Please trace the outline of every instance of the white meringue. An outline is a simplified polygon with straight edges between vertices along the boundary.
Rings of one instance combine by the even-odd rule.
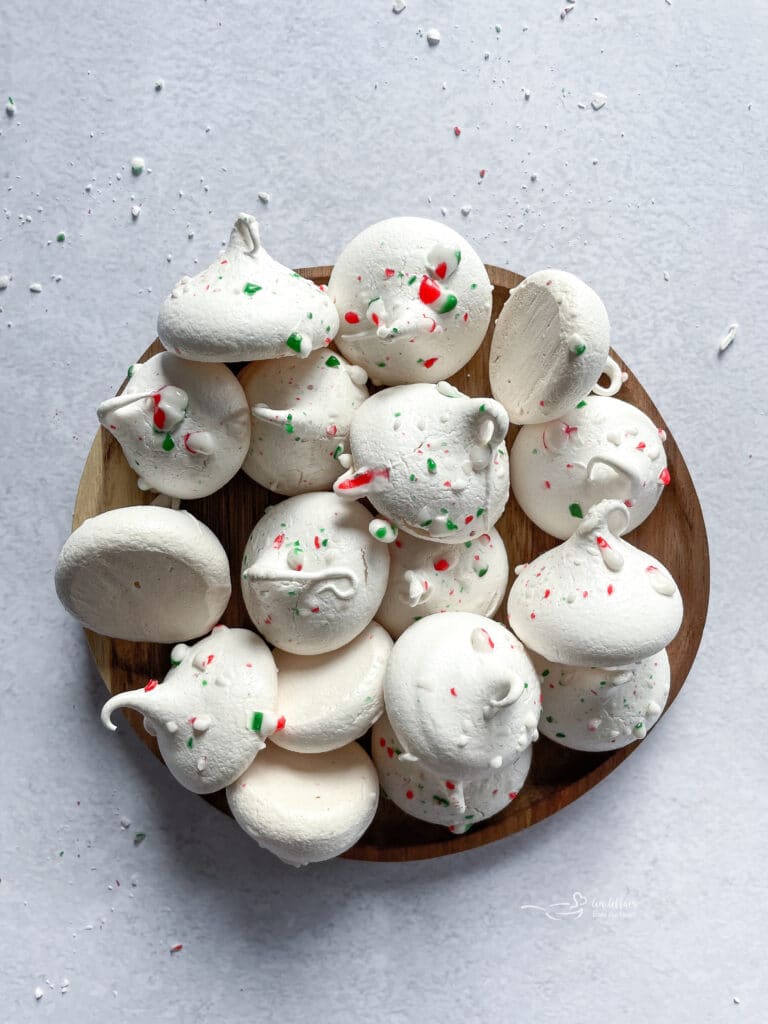
[[[432,614],[453,611],[467,611],[490,617],[494,615],[505,595],[509,571],[507,555],[503,540],[495,528],[461,544],[440,544],[415,538],[402,532],[389,547],[390,557],[389,584],[376,617],[393,637],[398,637],[414,622]]]
[[[622,501],[607,499],[591,508],[571,537],[522,568],[509,593],[507,610],[510,626],[528,648],[555,663],[593,667],[619,667],[645,659],[666,647],[676,634],[682,621],[683,607],[679,590],[663,564],[619,537],[609,524],[620,514],[626,527],[629,513]]]
[[[491,394],[505,406],[513,423],[539,423],[555,419],[573,408],[591,391],[603,395],[614,395],[622,385],[620,368],[609,355],[610,327],[605,307],[594,291],[576,276],[563,271],[548,269],[532,274],[511,291],[494,328],[489,364]],[[610,376],[610,387],[603,388],[596,384],[604,371]]]
[[[361,737],[379,717],[383,710],[383,680],[393,643],[387,632],[374,621],[367,628],[348,644],[332,652],[311,656],[291,654],[275,649],[274,656],[279,674],[278,710],[285,723],[284,727],[272,737],[273,742],[286,749],[301,753],[318,753],[339,748]]]
[[[519,639],[499,623],[472,613],[450,612],[443,615],[429,616],[410,626],[395,643],[385,677],[384,692],[386,710],[406,760],[416,758],[424,767],[444,778],[465,781],[487,775],[513,762],[537,737],[540,702],[539,678]]]
[[[144,688],[116,694],[102,707],[102,724],[114,731],[111,715],[117,708],[129,708],[144,714],[144,726],[150,734],[156,736],[164,762],[180,784],[194,793],[207,794],[224,788],[239,777],[265,745],[265,739],[282,726],[277,713],[277,671],[269,648],[257,634],[245,629],[231,629],[219,624],[212,633],[192,646],[177,643],[170,654],[172,667],[161,684],[152,678]]]
[[[487,532],[503,514],[509,491],[509,465],[504,441],[509,420],[502,406],[491,399],[467,397],[445,381],[438,384],[414,384],[388,388],[367,399],[353,415],[350,430],[351,468],[334,483],[334,492],[348,498],[368,497],[379,512],[399,528],[415,536],[455,544]]]
[[[299,754],[282,749],[270,743],[240,778],[227,789],[227,799],[235,820],[261,847],[271,852],[287,863],[298,867],[338,856],[354,845],[370,825],[378,806],[379,788],[376,771],[371,760],[356,742],[322,754]]]
[[[361,505],[344,501],[328,491],[295,496],[267,509],[249,537],[243,557],[242,588],[246,608],[257,629],[277,648],[299,654],[318,654],[341,648],[366,628],[374,616],[385,591],[389,572],[389,553],[368,533],[372,517]]]
[[[289,495],[329,488],[340,472],[339,456],[347,450],[349,427],[353,412],[368,396],[365,370],[349,363],[334,352],[324,350],[311,353],[306,359],[286,358],[253,362],[242,370],[239,377],[253,415],[250,448],[242,468],[256,482],[277,493]]]
[[[444,224],[424,218],[395,217],[370,226],[352,240],[337,259],[328,287],[342,321],[336,345],[349,360],[364,367],[375,384],[396,384],[437,381],[449,377],[465,365],[480,346],[491,318],[492,288],[483,263],[467,241]]]
[[[561,745],[572,749],[588,751],[605,751],[617,749],[644,737],[660,716],[667,702],[670,686],[670,668],[667,652],[663,650],[624,669],[610,670],[560,665],[549,662],[534,653],[531,658],[541,677],[542,699],[541,733]]]
[[[206,362],[232,362],[298,355],[303,357],[331,342],[338,328],[338,318],[334,305],[326,293],[313,283],[272,259],[261,245],[257,220],[250,214],[240,214],[233,227],[227,247],[211,265],[195,277],[182,277],[162,306],[158,318],[158,336],[166,348],[187,359]]]
[[[212,531],[188,512],[148,505],[114,509],[85,520],[65,542],[56,565],[55,580],[57,594],[64,607],[87,628],[103,635],[127,640],[173,643],[207,634],[225,611],[231,592],[229,564],[226,552]]]
[[[139,476],[138,486],[143,490],[151,489],[174,498],[195,499],[211,494],[223,487],[238,471],[247,453],[250,436],[250,414],[245,394],[233,373],[224,365],[194,362],[163,352],[130,367],[128,381],[122,394],[102,403],[97,410],[99,421],[119,442],[129,463]]]
[[[406,814],[424,821],[447,827],[452,832],[459,834],[466,832],[474,825],[500,812],[516,798],[525,781],[531,765],[533,747],[529,746],[509,764],[498,770],[467,782],[442,778],[427,769],[420,763],[400,760],[398,741],[385,713],[373,727],[371,746],[373,760],[379,775],[381,792]]]
[[[625,534],[640,525],[654,509],[670,477],[662,441],[663,431],[659,431],[645,414],[635,407],[616,398],[589,396],[574,409],[549,423],[522,426],[510,451],[510,476],[512,490],[524,513],[544,531],[557,538],[566,539],[578,525],[585,512],[593,505],[606,498],[622,499],[629,512],[629,522]]]

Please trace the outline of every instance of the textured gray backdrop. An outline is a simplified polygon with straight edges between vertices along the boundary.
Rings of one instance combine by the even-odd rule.
[[[766,816],[765,557],[765,271],[768,6],[756,0],[703,5],[699,0],[493,0],[412,0],[399,16],[389,0],[259,3],[4,0],[0,14],[0,90],[15,99],[15,117],[0,112],[0,273],[13,275],[1,298],[2,380],[3,653],[0,681],[0,1021],[114,1021],[389,1021],[761,1021],[765,1019]],[[642,748],[604,784],[555,817],[519,836],[456,858],[401,866],[337,862],[295,872],[262,853],[233,823],[178,787],[126,727],[111,736],[97,722],[104,694],[79,630],[54,600],[51,571],[68,528],[79,472],[97,425],[93,408],[116,389],[128,364],[152,340],[158,303],[178,277],[208,263],[240,210],[257,212],[268,251],[290,266],[332,262],[346,240],[369,222],[400,213],[445,217],[490,261],[526,272],[551,264],[574,271],[594,285],[609,307],[616,346],[662,409],[692,470],[709,525],[713,578],[710,620],[698,660],[680,699]],[[588,898],[582,916],[554,920],[520,905],[570,902],[575,891]],[[718,358],[718,341],[733,320],[741,325],[734,345]],[[148,163],[144,176],[132,179],[129,160],[139,154]],[[418,30],[435,26],[443,35],[435,49]],[[596,90],[608,96],[600,111],[589,104]]]

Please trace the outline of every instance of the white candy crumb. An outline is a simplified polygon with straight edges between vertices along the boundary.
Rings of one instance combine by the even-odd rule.
[[[131,170],[133,175],[137,176],[141,175],[145,168],[145,161],[143,157],[139,156],[134,156],[131,161]]]
[[[60,990],[62,995],[66,994],[70,986],[70,982],[68,978],[64,978],[61,983],[61,987]]]
[[[135,205],[131,207],[131,215],[134,220],[138,218],[141,212],[141,205]]]
[[[6,114],[10,117],[14,117],[16,110],[15,104],[12,98],[8,96],[8,100],[5,107]]]
[[[447,211],[447,207],[441,206],[440,210],[441,214],[443,217],[447,216],[448,211]]]
[[[737,323],[733,323],[728,328],[726,333],[719,343],[718,351],[721,353],[728,349],[734,340],[738,332],[739,326]]]
[[[123,816],[120,820],[120,824],[121,828],[125,829],[129,828],[131,824],[131,820],[127,816]]]
[[[43,997],[44,993],[43,989],[39,986],[37,986],[34,991],[34,997],[37,1002]]]
[[[406,8],[407,4],[402,0],[395,0],[392,7],[392,11],[396,14],[400,14]]]
[[[735,996],[732,997],[734,1005],[740,1005],[740,1001],[739,997]]]
[[[530,180],[531,182],[535,182],[538,180],[538,176],[535,172],[530,174]]]
[[[154,83],[154,90],[159,93],[164,87],[165,83],[163,78],[157,78]]]
[[[460,210],[462,216],[466,217],[470,214],[472,209],[471,205],[463,205]]]
[[[670,279],[670,275],[668,271],[664,271],[663,276],[664,279],[667,283]]]
[[[264,204],[268,204],[271,198],[270,193],[264,191],[258,192],[258,199]]]
[[[439,30],[435,28],[431,28],[427,31],[426,36],[428,44],[432,47],[436,46],[440,43],[441,39],[441,34]]]
[[[5,290],[9,286],[10,282],[10,275],[0,275],[0,290]]]
[[[594,110],[600,110],[607,102],[607,97],[604,93],[596,92],[592,94],[591,105]]]
[[[172,260],[172,254],[167,254],[166,259],[166,260],[169,264]]]
[[[42,292],[42,285],[38,282],[32,282],[29,287],[30,292],[34,293],[38,293]]]
[[[484,59],[486,61],[490,59],[490,53],[489,51],[485,51],[483,55]]]
[[[524,91],[524,100],[528,101],[530,99],[531,93],[529,89],[528,88],[524,88],[523,93]]]

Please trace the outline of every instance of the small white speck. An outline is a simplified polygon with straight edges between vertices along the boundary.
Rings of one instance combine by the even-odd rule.
[[[166,259],[166,260],[169,264],[172,260],[172,254],[167,254]]]
[[[165,83],[163,78],[157,78],[154,83],[154,91],[159,92],[163,90]]]
[[[194,238],[194,231],[190,230],[188,230],[187,234],[187,238],[190,240]]]
[[[728,328],[726,333],[719,343],[718,350],[721,353],[727,350],[733,342],[738,332],[739,326],[737,323],[733,323]]]
[[[125,829],[129,828],[131,824],[131,820],[126,816],[122,816],[120,820],[120,824],[121,828]]]
[[[32,282],[29,287],[30,292],[34,293],[38,293],[42,292],[42,285],[38,282]]]
[[[205,131],[206,133],[210,133],[211,131],[212,130],[210,125],[208,125],[205,127]]]
[[[90,183],[85,186],[85,191],[86,193],[90,193],[92,188],[92,186]]]
[[[430,28],[426,34],[427,41],[429,46],[434,47],[440,43],[441,39],[441,34],[439,30],[435,28]]]
[[[0,290],[5,290],[9,285],[11,279],[9,275],[0,275]]]
[[[667,283],[670,279],[670,275],[668,271],[664,271],[663,276],[664,279]]]
[[[472,210],[472,206],[467,204],[461,207],[460,211],[463,217],[468,217]]]
[[[740,1001],[739,997],[735,996],[732,997],[734,1005],[740,1005]]]
[[[135,205],[131,207],[131,215],[134,220],[138,218],[141,213],[141,205]]]
[[[484,60],[486,60],[486,61],[490,59],[490,53],[489,51],[485,51],[483,55]]]
[[[598,92],[594,92],[590,101],[593,109],[597,111],[607,104],[607,97],[604,93]]]
[[[395,0],[392,7],[392,11],[396,14],[400,14],[406,8],[407,4],[402,0]]]
[[[535,182],[538,180],[538,176],[535,172],[530,174],[530,180],[531,182]]]
[[[133,175],[137,176],[141,175],[145,168],[145,161],[143,157],[139,156],[134,156],[131,161],[131,170]]]
[[[447,207],[441,206],[440,210],[441,214],[443,217],[447,216],[448,211],[447,211]]]
[[[8,96],[8,100],[5,107],[6,114],[10,117],[14,117],[16,110],[15,104],[12,98]]]
[[[524,100],[527,101],[530,99],[531,93],[529,89],[528,88],[524,88],[523,92],[524,96]]]
[[[70,986],[70,982],[68,978],[64,978],[61,983],[61,994],[66,994]]]
[[[37,986],[34,991],[34,997],[37,1002],[43,997],[44,993],[43,989],[39,986]]]
[[[268,204],[271,198],[270,193],[264,191],[258,192],[258,199],[264,204]]]

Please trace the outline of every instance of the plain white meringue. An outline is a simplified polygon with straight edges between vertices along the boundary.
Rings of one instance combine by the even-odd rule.
[[[663,650],[637,663],[613,670],[560,665],[549,662],[534,653],[530,656],[541,677],[542,699],[542,714],[539,727],[541,733],[561,745],[572,749],[588,751],[607,751],[619,748],[644,737],[660,716],[667,702],[670,686],[670,668],[667,652]]]
[[[590,396],[559,419],[546,423],[521,427],[510,450],[510,475],[512,491],[523,512],[544,531],[557,538],[566,539],[578,525],[585,512],[593,505],[606,498],[621,499],[630,513],[626,534],[641,524],[654,509],[670,477],[662,441],[666,437],[639,408],[615,398]],[[624,525],[622,515],[617,525]]]
[[[530,769],[533,747],[529,746],[509,764],[484,776],[465,782],[442,778],[424,767],[421,763],[401,760],[398,740],[385,713],[373,727],[371,746],[373,760],[379,775],[382,794],[408,815],[444,827],[457,834],[464,833],[479,822],[500,812],[516,798],[524,783]]]
[[[284,727],[272,736],[272,741],[283,748],[302,753],[318,753],[339,748],[361,737],[379,717],[383,710],[383,680],[393,642],[385,629],[373,621],[368,627],[348,644],[332,652],[311,656],[288,653],[275,649],[274,656],[279,674],[278,710],[285,723]]]
[[[266,509],[251,533],[245,549],[242,567],[242,589],[246,608],[257,629],[275,647],[298,654],[318,654],[338,649],[353,639],[372,621],[386,589],[389,570],[389,553],[369,532],[372,516],[359,504],[345,501],[326,491],[295,496]]]
[[[437,381],[449,377],[465,365],[480,346],[491,318],[492,288],[483,262],[465,239],[444,224],[424,218],[398,217],[379,222],[363,230],[345,247],[336,262],[327,287],[340,316],[340,330],[336,341],[341,352],[351,361],[365,368],[374,384],[396,384]]]
[[[60,553],[55,574],[56,593],[64,607],[86,627],[102,635],[128,640],[173,643],[205,635],[218,622],[227,605],[231,592],[229,564],[226,552],[212,531],[188,512],[149,505],[113,509],[85,520],[68,538]]]
[[[410,626],[394,644],[384,683],[385,707],[405,760],[415,759],[437,775],[456,781],[481,777],[510,764],[538,737],[537,727],[540,711],[540,687],[537,673],[518,638],[498,622],[472,613],[450,612],[443,615],[429,616]]]
[[[235,820],[260,846],[295,867],[334,858],[354,845],[372,822],[378,805],[379,791],[378,777],[372,760],[356,742],[322,754],[298,754],[268,743],[266,749],[227,791],[227,799]]]
[[[622,383],[620,368],[609,355],[610,327],[605,307],[595,292],[575,275],[563,271],[548,269],[533,273],[511,291],[495,325],[489,360],[491,394],[504,405],[513,423],[539,423],[555,419],[573,408],[591,391],[606,395],[616,394]],[[601,388],[597,382],[604,371],[610,376],[609,388]]]
[[[509,423],[504,407],[489,398],[469,398],[447,382],[435,384],[413,384],[387,388],[367,399],[353,414],[350,430],[351,468],[334,483],[334,492],[348,498],[369,497],[375,508],[395,526],[415,536],[452,544],[460,543],[488,531],[503,514],[509,492],[509,463],[504,441]]]
[[[389,547],[390,557],[389,584],[376,617],[393,637],[398,637],[412,624],[428,615],[453,611],[466,611],[492,617],[504,599],[508,581],[508,559],[503,540],[495,528],[461,544],[447,544],[417,539],[402,532]]]
[[[306,359],[286,358],[251,362],[239,375],[253,417],[250,447],[242,469],[256,482],[277,493],[290,495],[329,488],[340,472],[339,456],[347,451],[349,428],[353,413],[368,396],[365,371],[330,350],[312,352]]]
[[[618,515],[624,517],[624,528],[630,514],[621,500],[606,499],[590,509],[570,538],[522,567],[511,589],[507,609],[510,626],[528,648],[555,663],[593,667],[619,667],[645,659],[666,647],[676,634],[682,621],[683,603],[677,586],[666,568],[654,558],[620,538],[612,525]]]
[[[282,724],[277,713],[277,670],[270,650],[258,635],[247,629],[231,629],[219,624],[209,635],[192,646],[177,643],[171,653],[171,668],[161,683],[152,678],[143,688],[114,695],[103,707],[100,719],[108,729],[116,730],[110,716],[119,708],[130,708],[144,715],[144,728],[156,738],[164,761],[176,780],[187,789],[198,794],[212,793],[225,787],[237,779],[264,747],[266,737],[272,735]]]
[[[271,258],[261,244],[257,220],[251,214],[240,214],[232,230],[228,245],[211,265],[195,277],[182,277],[163,304],[158,317],[158,335],[164,346],[184,358],[206,362],[245,361],[297,355],[305,357],[312,351],[330,343],[338,328],[338,317],[333,303],[324,290]]]
[[[122,394],[102,403],[96,411],[99,421],[119,442],[129,463],[139,476],[138,485],[142,490],[154,490],[174,498],[195,499],[211,494],[223,487],[238,471],[246,455],[250,438],[250,414],[245,394],[234,374],[223,364],[205,364],[183,359],[164,351],[129,368],[129,378]]]

